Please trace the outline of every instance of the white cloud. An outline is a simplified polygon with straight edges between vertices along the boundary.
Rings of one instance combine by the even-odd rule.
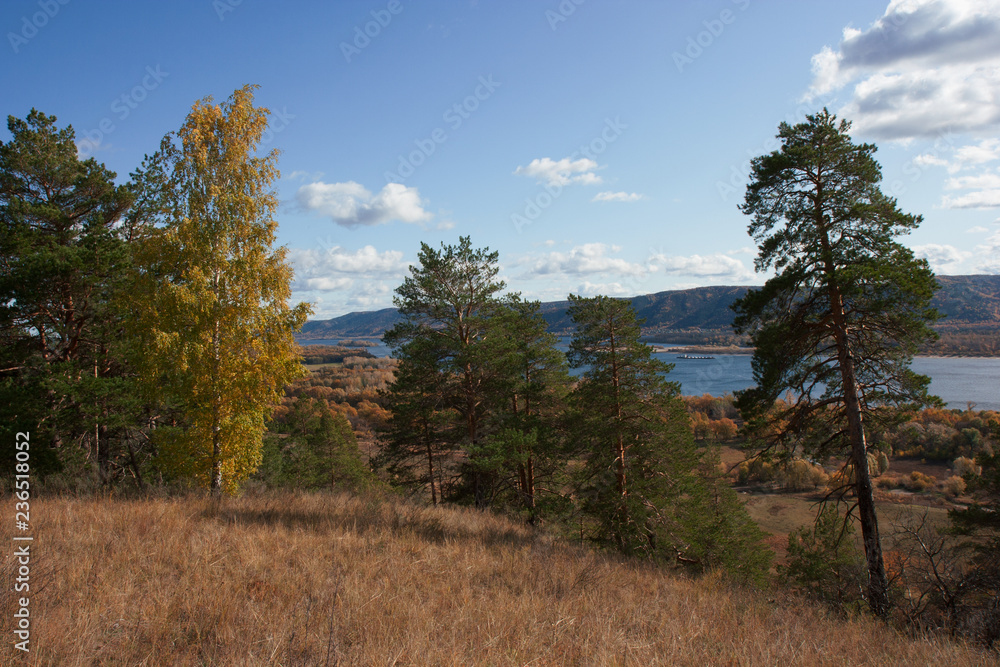
[[[518,166],[513,173],[534,178],[540,182],[552,186],[565,186],[571,183],[592,184],[598,184],[602,182],[601,178],[593,172],[598,168],[597,162],[587,158],[572,160],[568,157],[555,161],[550,158],[546,157],[540,159],[536,158],[526,166]]]
[[[526,256],[514,261],[513,266],[524,267],[524,272],[518,277],[525,278],[552,275],[574,275],[612,273],[631,276],[642,275],[648,270],[645,266],[622,259],[608,256],[608,254],[620,252],[621,248],[600,243],[591,243],[574,247],[567,253],[555,251],[539,256]]]
[[[975,145],[963,146],[956,150],[956,158],[962,166],[969,165],[976,165],[1000,159],[1000,140],[996,139],[986,139]]]
[[[744,265],[741,261],[726,254],[717,253],[712,255],[670,256],[662,254],[654,255],[651,259],[656,264],[658,269],[672,275],[682,275],[702,277],[710,277],[714,279],[739,282],[745,282],[754,280],[754,273]]]
[[[611,296],[629,296],[634,294],[626,288],[620,283],[615,282],[611,283],[592,283],[588,281],[583,281],[577,288],[575,292],[578,295],[587,297],[600,295]]]
[[[367,282],[353,290],[347,301],[347,305],[353,309],[368,310],[378,309],[391,306],[391,295],[394,287],[382,282]]]
[[[990,232],[988,228],[981,226],[975,226],[965,231],[970,234],[981,233],[985,233]]]
[[[606,191],[596,194],[592,200],[594,202],[610,202],[614,201],[627,202],[633,202],[644,198],[644,196],[638,193],[629,193],[622,191],[618,192]]]
[[[96,141],[86,138],[76,141],[77,157],[82,160],[92,157],[97,153],[107,151],[114,148],[113,144],[103,142],[103,137]]]
[[[914,164],[921,167],[932,166],[939,166],[948,167],[949,165],[948,161],[933,154],[919,154],[913,160]]]
[[[878,73],[855,85],[853,98],[840,110],[840,115],[854,120],[854,129],[862,134],[880,139],[906,140],[918,137],[930,138],[960,132],[987,132],[1000,126],[1000,116],[994,100],[1000,99],[1000,67],[969,65],[913,72],[893,73]]]
[[[944,186],[949,189],[996,189],[1000,188],[1000,173],[983,172],[979,174],[956,177],[948,179]]]
[[[979,142],[954,148],[950,140],[946,142],[940,139],[935,145],[938,152],[951,150],[952,154],[950,159],[944,159],[936,153],[918,155],[912,161],[914,165],[922,168],[932,165],[946,167],[951,177],[946,180],[944,187],[950,190],[977,190],[960,196],[945,196],[942,201],[942,206],[949,208],[984,208],[997,206],[997,192],[1000,188],[1000,170],[994,171],[981,166],[1000,159],[1000,139],[987,139]]]
[[[839,114],[854,119],[854,129],[877,139],[908,139],[918,137],[932,137],[954,132],[984,133],[996,130],[1000,125],[1000,3],[977,0],[891,0],[883,16],[865,30],[845,29],[838,48],[824,47],[812,60],[814,78],[806,97],[810,99],[843,88],[855,81],[851,97]]]
[[[344,277],[339,278],[325,277],[318,277],[316,278],[307,278],[296,284],[299,290],[308,291],[332,291],[345,289],[352,286],[354,282],[353,279]]]
[[[286,175],[282,175],[283,180],[284,179],[295,181],[303,181],[316,182],[321,180],[323,176],[323,172],[315,172],[311,173],[301,170],[295,170]]]
[[[378,193],[374,195],[360,184],[350,181],[331,184],[316,182],[300,187],[296,195],[297,202],[305,209],[329,216],[336,224],[347,227],[369,226],[387,223],[394,220],[410,223],[421,223],[430,220],[432,215],[424,209],[417,188],[390,182]]]
[[[333,291],[352,287],[354,279],[363,278],[367,280],[389,278],[401,280],[409,264],[403,260],[403,252],[391,250],[379,253],[373,246],[367,245],[351,253],[336,245],[327,250],[313,249],[289,249],[288,259],[293,267],[295,275],[293,289],[299,291]]]
[[[976,247],[978,261],[975,267],[976,271],[981,273],[996,274],[1000,274],[1000,232],[994,232],[991,236],[986,239],[986,243]]]
[[[946,208],[991,208],[1000,207],[1000,189],[993,189],[974,192],[957,197],[945,196],[942,203]]]
[[[967,259],[973,254],[946,244],[926,244],[911,247],[917,257],[926,258],[934,272],[945,273],[953,272]]]
[[[314,314],[311,319],[324,319],[337,316],[352,310],[370,310],[391,306],[392,291],[402,282],[409,266],[408,262],[404,261],[402,252],[393,250],[379,251],[369,244],[352,252],[334,244],[326,250],[293,248],[288,251],[288,259],[294,270],[293,299],[308,301],[314,304]]]

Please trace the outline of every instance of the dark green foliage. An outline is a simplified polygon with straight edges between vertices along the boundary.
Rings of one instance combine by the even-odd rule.
[[[370,488],[375,482],[374,476],[362,459],[354,433],[345,417],[313,399],[300,397],[293,404],[291,412],[280,422],[273,424],[265,441],[262,464],[255,476],[270,486],[311,490],[329,489],[338,490],[359,490]]]
[[[400,362],[393,382],[383,394],[391,408],[391,415],[383,435],[384,445],[380,454],[373,462],[375,467],[386,470],[392,483],[413,489],[428,488],[431,501],[435,504],[444,496],[452,493],[451,471],[445,471],[461,437],[459,414],[451,406],[454,401],[454,379],[442,371],[438,349],[433,338],[417,337],[401,345],[396,353]]]
[[[384,340],[393,349],[400,362],[401,377],[408,377],[407,365],[413,365],[415,374],[429,379],[432,374],[441,375],[432,385],[444,392],[434,395],[438,409],[450,411],[457,419],[443,432],[451,439],[452,447],[472,452],[481,443],[485,418],[489,411],[489,389],[494,371],[488,356],[483,354],[483,345],[492,332],[488,319],[505,284],[498,280],[497,253],[484,249],[472,249],[469,237],[461,237],[457,246],[443,245],[438,251],[423,243],[418,256],[419,266],[411,268],[411,274],[396,291],[394,302],[406,319],[385,333]],[[472,463],[465,470],[465,487],[473,496],[476,507],[488,507],[496,487],[493,478]],[[397,379],[391,392],[421,392],[421,387],[401,385]],[[405,440],[396,442],[397,447],[410,447],[410,436],[396,431]]]
[[[114,301],[126,288],[122,281],[131,256],[127,244],[134,227],[124,215],[134,197],[127,187],[114,185],[114,174],[92,159],[79,161],[72,128],[57,129],[54,117],[32,110],[25,121],[9,116],[10,143],[0,143],[0,394],[6,398],[0,407],[0,429],[28,430],[32,433],[33,471],[43,476],[59,470],[74,478],[85,474],[82,464],[94,467],[101,481],[108,482],[126,470],[125,453],[135,446],[138,422],[123,415],[135,416],[134,391],[120,357],[121,320]]]
[[[549,333],[538,302],[527,302],[514,295],[495,305],[489,318],[493,332],[479,349],[484,364],[490,367],[488,390],[490,410],[486,425],[487,434],[481,443],[470,449],[471,460],[477,468],[487,473],[496,486],[495,500],[505,506],[522,509],[533,524],[541,510],[563,505],[558,489],[563,485],[561,439],[558,426],[569,382],[565,357],[555,347],[558,338]]]
[[[686,411],[678,396],[680,388],[663,377],[672,367],[652,358],[650,348],[639,341],[640,327],[628,302],[603,296],[588,299],[570,295],[570,314],[578,329],[571,343],[568,357],[571,367],[587,369],[570,398],[573,409],[570,439],[585,465],[576,484],[583,512],[596,520],[597,538],[614,544],[627,553],[658,551],[658,531],[671,517],[663,515],[685,493],[690,471],[699,461],[690,435]]]
[[[921,217],[904,214],[877,188],[882,175],[871,144],[851,144],[846,121],[837,126],[834,117],[825,111],[794,127],[781,124],[782,150],[754,159],[752,179],[741,210],[754,218],[749,230],[761,249],[755,265],[761,271],[773,267],[779,274],[735,303],[735,327],[739,333],[750,333],[757,347],[753,363],[757,387],[739,394],[739,405],[744,415],[757,420],[787,391],[817,400],[794,402],[787,412],[794,428],[777,437],[822,430],[824,436],[809,442],[818,455],[841,452],[850,447],[843,414],[845,399],[839,352],[843,346],[852,363],[866,421],[878,423],[880,405],[924,405],[932,402],[925,392],[929,379],[910,372],[909,363],[920,345],[934,336],[927,325],[938,317],[929,304],[937,284],[925,260],[918,260],[893,238],[918,226]],[[844,330],[844,341],[837,339],[838,328]]]
[[[721,475],[715,457],[705,453],[699,466],[699,483],[690,486],[687,496],[681,499],[679,514],[685,537],[687,558],[698,561],[702,569],[718,569],[736,581],[761,585],[766,582],[774,553],[763,544],[766,535],[752,519],[726,478]]]
[[[960,627],[964,632],[991,647],[1000,642],[1000,451],[984,451],[977,455],[976,462],[981,468],[981,475],[970,474],[966,479],[976,502],[964,510],[953,510],[949,514],[957,531],[969,537],[964,546],[971,552],[969,567],[963,587]],[[1000,443],[1000,424],[993,420],[990,424],[993,439]]]
[[[705,458],[695,447],[685,406],[679,397],[679,387],[665,378],[671,367],[652,358],[652,349],[639,341],[640,325],[627,301],[601,296],[588,299],[571,295],[571,314],[578,327],[570,347],[569,359],[572,367],[587,368],[571,397],[570,439],[573,457],[582,461],[575,485],[582,512],[591,519],[595,539],[613,544],[622,551],[693,565],[700,569],[724,568],[731,574],[745,580],[759,580],[766,571],[769,556],[760,542],[762,535],[731,491],[720,482],[712,460]]]
[[[788,539],[788,566],[779,566],[778,573],[791,583],[816,598],[840,607],[862,601],[865,585],[865,564],[858,553],[853,540],[854,529],[850,522],[845,522],[834,503],[829,503],[821,506],[814,525],[811,529],[805,526],[792,532]]]

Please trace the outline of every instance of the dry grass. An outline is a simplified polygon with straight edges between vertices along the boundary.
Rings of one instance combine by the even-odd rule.
[[[834,619],[810,604],[733,588],[713,576],[695,582],[637,562],[627,562],[555,541],[495,516],[471,511],[431,508],[346,496],[291,496],[229,499],[216,504],[203,499],[107,500],[44,499],[34,501],[33,622],[31,664],[52,665],[765,665],[993,665],[997,656],[940,639],[904,637],[871,621]],[[3,636],[10,638],[12,603],[9,593],[0,599]],[[0,662],[11,662],[12,641],[5,641]],[[0,532],[0,539],[11,545],[9,520]]]

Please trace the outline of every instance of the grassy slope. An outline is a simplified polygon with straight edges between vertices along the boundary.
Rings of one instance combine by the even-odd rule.
[[[87,665],[91,664],[342,665],[613,665],[990,665],[991,656],[942,640],[906,638],[869,621],[829,618],[818,608],[804,602],[731,588],[711,577],[697,581],[552,540],[498,517],[469,510],[431,508],[345,496],[287,496],[223,500],[218,506],[204,499],[114,500],[35,499],[32,508],[36,539],[32,573],[32,664]],[[13,601],[10,592],[0,599],[0,629],[9,639]],[[11,545],[11,522],[4,522],[0,538]],[[0,662],[7,662],[13,650],[5,641]],[[13,567],[9,548],[4,563],[9,577]]]

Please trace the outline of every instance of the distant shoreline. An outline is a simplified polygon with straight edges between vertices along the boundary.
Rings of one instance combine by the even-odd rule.
[[[655,353],[710,355],[754,355],[755,348],[732,346],[673,345],[657,343],[649,343]],[[1000,359],[999,355],[971,355],[949,354],[918,354],[914,357],[934,359],[972,359],[976,358],[987,359]]]
[[[657,342],[648,342],[655,353],[703,355],[754,355],[755,347],[676,344]],[[381,341],[376,337],[370,336],[356,339],[347,337],[339,338],[341,342],[332,346],[351,347],[367,347],[380,345]],[[917,353],[916,357],[924,358],[953,359],[969,358],[998,359],[1000,355],[950,354],[921,354]],[[318,340],[333,340],[328,338],[304,338],[296,335],[296,341],[301,345],[309,345]],[[331,343],[321,343],[327,346]]]
[[[649,343],[655,353],[666,353],[708,355],[714,354],[737,355],[752,355],[754,352],[754,348],[741,347],[737,346],[716,346],[694,345],[673,345],[658,343]]]

